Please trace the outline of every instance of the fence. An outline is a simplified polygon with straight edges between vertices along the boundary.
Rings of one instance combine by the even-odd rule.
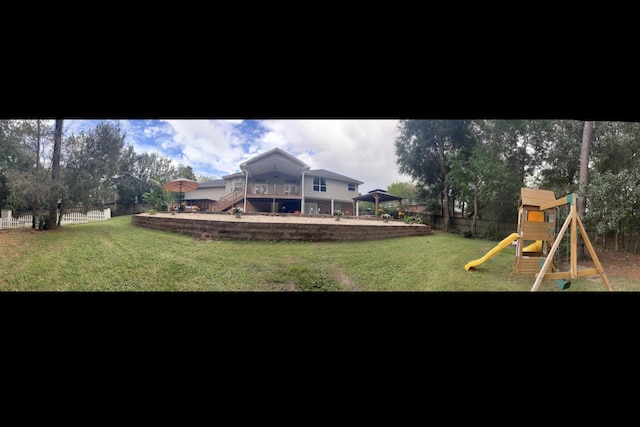
[[[63,214],[61,221],[61,225],[86,223],[90,222],[107,220],[111,218],[111,209],[108,208],[103,210],[91,210],[86,213],[78,212],[71,212]],[[14,218],[11,210],[1,210],[0,215],[0,229],[5,229],[27,227],[31,227],[33,218],[31,214],[27,214]]]
[[[476,235],[479,236],[492,235],[498,240],[512,233],[517,231],[517,222],[510,223],[508,222],[504,222],[481,220],[476,220]],[[449,226],[449,231],[471,231],[472,218],[450,217]],[[442,230],[444,227],[444,216],[438,215],[424,214],[425,222],[435,230]]]

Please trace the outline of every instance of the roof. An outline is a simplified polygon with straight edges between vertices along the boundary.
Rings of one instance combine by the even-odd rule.
[[[391,194],[386,191],[380,189],[376,189],[371,191],[367,194],[352,198],[355,201],[362,201],[376,203],[376,197],[378,198],[378,202],[395,201],[397,200],[402,201],[403,197]]]
[[[279,148],[275,148],[250,159],[240,164],[241,170],[246,170],[248,177],[252,177],[270,173],[275,174],[279,173],[291,176],[299,176],[304,171],[309,170],[309,166],[292,155]]]
[[[352,178],[333,172],[329,171],[325,169],[315,169],[310,171],[305,175],[312,176],[321,177],[339,180],[351,182],[357,184],[363,184],[363,182],[359,180]]]
[[[200,189],[204,188],[223,187],[225,186],[225,182],[224,179],[216,179],[212,180],[206,181],[200,183],[199,186]]]
[[[521,188],[521,198],[519,206],[528,206],[539,207],[544,204],[551,202],[555,202],[556,198],[553,191],[547,190],[542,190],[534,188]]]

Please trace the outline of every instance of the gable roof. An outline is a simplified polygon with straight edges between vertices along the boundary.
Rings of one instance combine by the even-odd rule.
[[[290,154],[279,148],[275,148],[252,158],[240,164],[241,170],[246,171],[248,177],[252,177],[270,173],[280,173],[292,176],[299,176],[303,170],[309,171],[310,167],[306,164]]]

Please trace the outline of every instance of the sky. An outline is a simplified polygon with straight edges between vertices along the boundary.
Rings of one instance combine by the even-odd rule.
[[[133,145],[136,154],[155,152],[162,157],[170,158],[173,165],[191,166],[196,175],[217,179],[229,174],[240,172],[239,165],[249,159],[277,147],[296,157],[314,169],[324,169],[364,182],[359,187],[359,192],[363,194],[375,189],[386,190],[389,185],[398,182],[412,182],[411,178],[398,173],[394,142],[397,135],[397,120],[366,119],[362,120],[350,119],[333,120],[327,119],[300,120],[296,119],[244,120],[202,120],[198,119],[176,120],[129,120],[64,120],[63,131],[65,137],[93,129],[100,123],[111,123],[119,126],[125,137],[125,145]]]

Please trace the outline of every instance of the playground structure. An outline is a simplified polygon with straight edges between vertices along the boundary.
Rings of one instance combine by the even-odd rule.
[[[612,290],[605,273],[585,230],[577,212],[575,193],[556,200],[553,192],[545,190],[522,188],[518,211],[518,230],[505,238],[484,256],[465,265],[466,270],[478,265],[516,241],[516,261],[512,274],[530,275],[536,278],[531,291],[537,291],[543,280],[556,280],[559,289],[566,289],[571,285],[568,279],[599,274],[607,290]],[[595,266],[591,268],[578,270],[577,262],[578,250],[578,230]],[[566,246],[569,270],[561,272],[555,260],[558,256],[560,244],[566,235],[570,236]],[[558,230],[559,216],[562,210],[567,214],[562,227]]]
[[[518,208],[517,234],[519,238],[516,244],[516,261],[512,274],[519,274],[525,276],[533,276],[540,271],[542,265],[540,261],[545,258],[555,238],[556,212],[546,212],[540,207],[556,201],[553,191],[527,188],[521,188],[521,195]],[[554,262],[551,266],[552,271],[557,270]]]

